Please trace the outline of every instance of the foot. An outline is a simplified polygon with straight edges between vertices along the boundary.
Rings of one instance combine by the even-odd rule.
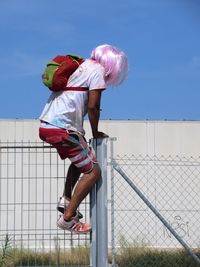
[[[73,233],[78,234],[85,234],[91,231],[91,225],[89,224],[80,222],[78,218],[78,214],[69,221],[65,221],[63,216],[60,217],[57,222],[57,226],[62,229],[65,230],[67,230]]]
[[[62,213],[64,214],[64,212],[66,209],[69,203],[69,200],[63,197],[60,197],[60,199],[57,205],[57,210]],[[83,214],[78,211],[77,210],[79,219],[82,219],[83,218]]]

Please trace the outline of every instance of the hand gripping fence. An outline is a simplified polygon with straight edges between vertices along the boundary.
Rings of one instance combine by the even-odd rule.
[[[129,178],[126,174],[119,166],[115,160],[113,160],[112,163],[113,168],[120,174],[131,187],[144,202],[158,218],[165,226],[177,240],[185,249],[199,265],[200,267],[200,260],[199,258],[192,250],[183,240],[177,233],[164,218],[158,211],[149,201],[137,187]]]

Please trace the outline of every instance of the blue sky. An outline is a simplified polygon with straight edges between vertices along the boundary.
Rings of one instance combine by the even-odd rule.
[[[50,93],[42,84],[41,75],[46,63],[57,54],[63,54],[72,53],[79,54],[87,58],[93,48],[100,44],[108,43],[119,47],[127,53],[129,60],[129,76],[124,84],[116,88],[109,88],[103,93],[101,119],[170,120],[200,120],[200,0],[82,0],[67,1],[63,0],[0,0],[0,56],[1,60],[0,69],[1,91],[0,118],[38,118]]]

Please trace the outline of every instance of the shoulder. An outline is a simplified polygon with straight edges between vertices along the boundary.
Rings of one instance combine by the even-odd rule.
[[[105,71],[103,67],[98,63],[93,60],[89,59],[86,59],[70,77],[68,83],[68,87],[78,86],[87,87],[91,90],[96,89],[104,88],[106,87],[105,78]]]
[[[102,65],[95,61],[91,59],[87,59],[83,62],[85,63],[82,63],[83,67],[89,68],[87,69],[89,70],[99,72],[101,72],[103,75],[105,72],[104,67]]]
[[[88,86],[90,90],[97,89],[104,89],[106,88],[105,75],[105,71],[103,67],[98,63],[93,60],[90,59],[83,62],[87,65],[88,69]]]

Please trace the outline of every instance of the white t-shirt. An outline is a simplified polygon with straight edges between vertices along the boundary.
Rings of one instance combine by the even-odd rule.
[[[53,92],[49,98],[40,117],[40,120],[46,122],[55,127],[71,130],[77,131],[84,135],[85,133],[83,127],[83,119],[87,112],[88,95],[88,91],[72,91],[63,91]],[[67,84],[67,87],[87,87],[91,90],[105,89],[106,85],[104,77],[105,70],[100,64],[90,59],[86,59],[70,77]]]

